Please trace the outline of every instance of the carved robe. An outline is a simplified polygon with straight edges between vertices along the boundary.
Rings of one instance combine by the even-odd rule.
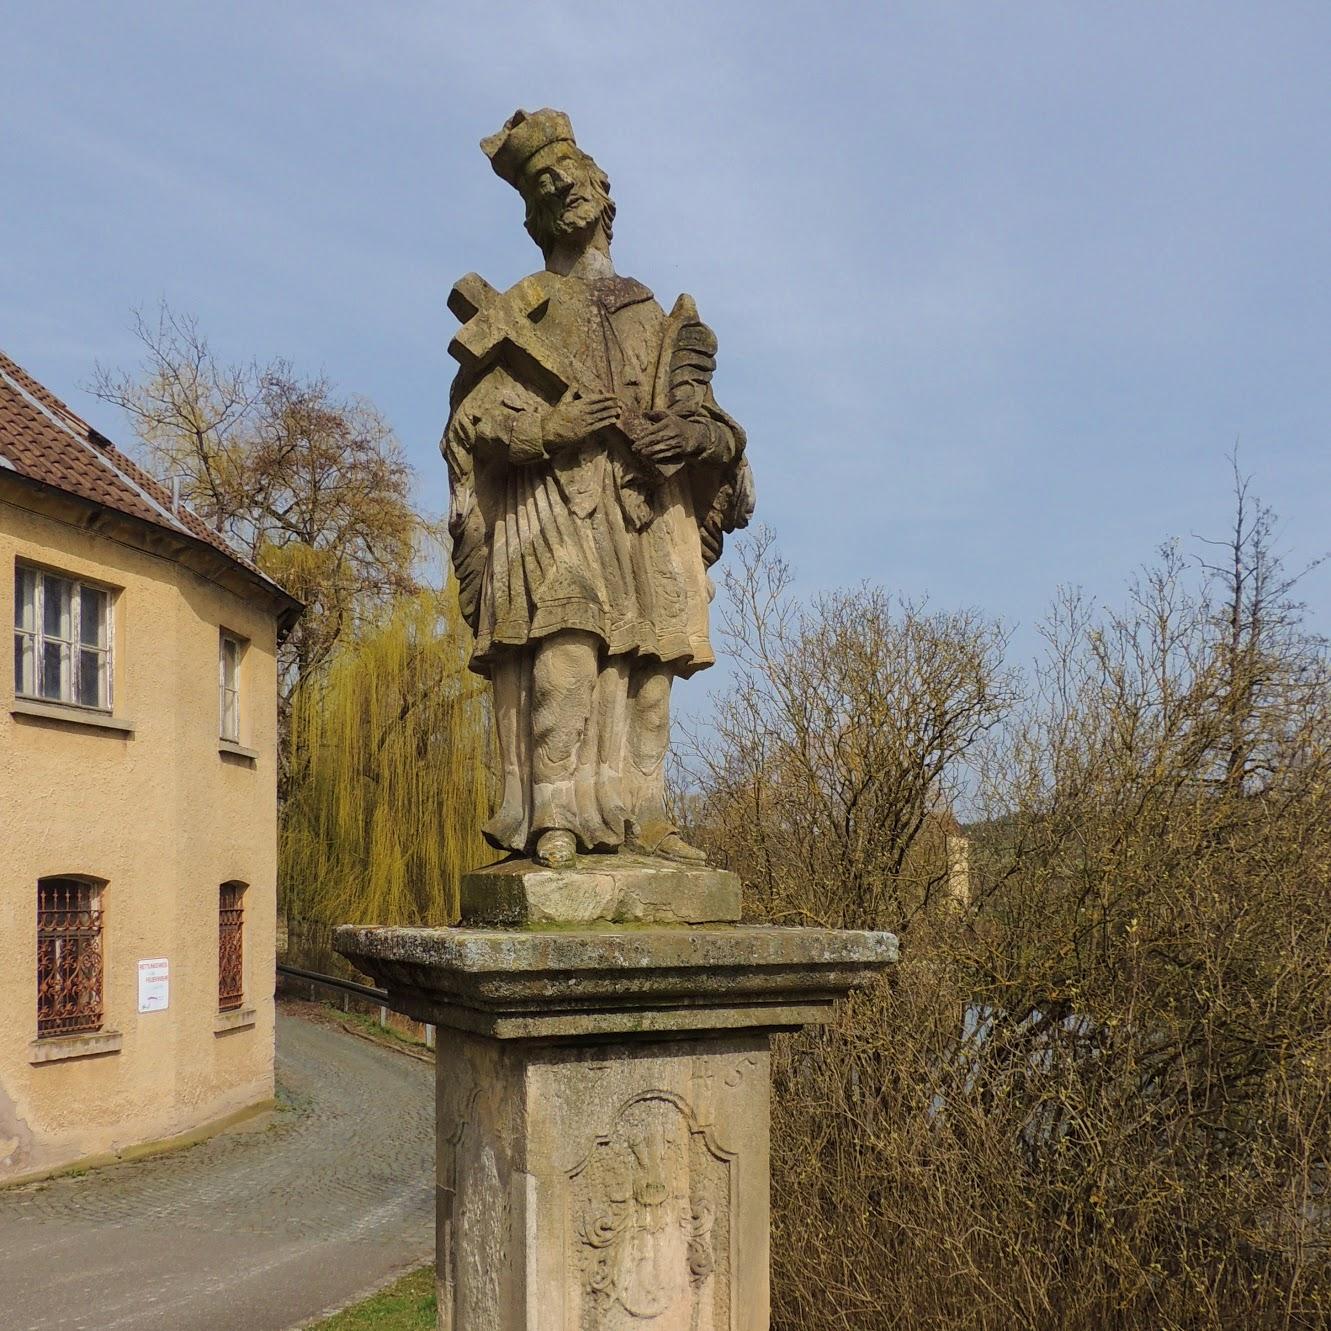
[[[637,459],[622,436],[609,430],[547,456],[540,423],[551,405],[513,367],[499,361],[458,376],[442,446],[451,476],[453,557],[464,614],[476,635],[471,669],[494,680],[505,781],[504,804],[486,834],[498,846],[521,851],[547,826],[567,826],[584,850],[613,847],[624,841],[626,819],[641,833],[649,822],[666,831],[656,771],[635,782],[625,775],[624,755],[634,750],[636,678],[653,667],[686,676],[713,663],[707,615],[711,589],[705,569],[719,554],[721,533],[747,522],[753,498],[741,428],[716,405],[711,390],[710,332],[694,318],[692,341],[640,283],[627,278],[582,279],[544,275],[552,290],[539,329],[588,371],[583,393],[613,393],[630,413],[667,408],[706,429],[707,451],[666,476]],[[533,657],[542,642],[571,629],[595,646],[599,671],[571,774],[531,779],[532,755]]]

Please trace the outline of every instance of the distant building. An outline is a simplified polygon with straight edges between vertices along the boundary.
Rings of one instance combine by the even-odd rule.
[[[0,664],[0,1182],[204,1128],[272,1097],[276,826],[276,648],[301,607],[111,444],[0,353],[0,613],[13,627],[13,653]]]

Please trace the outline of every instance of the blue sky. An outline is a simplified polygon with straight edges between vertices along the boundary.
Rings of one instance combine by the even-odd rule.
[[[651,285],[666,306],[686,287],[721,338],[717,396],[748,428],[761,508],[807,591],[868,577],[946,606],[977,605],[1016,626],[1019,655],[1058,583],[1111,599],[1161,540],[1223,530],[1228,513],[1226,453],[1236,442],[1261,494],[1280,512],[1295,563],[1331,547],[1331,7],[1323,3],[793,3],[783,0],[670,3],[344,3],[340,0],[105,5],[46,0],[9,8],[0,55],[4,348],[114,437],[128,438],[124,422],[80,391],[95,363],[132,364],[131,309],[162,300],[197,315],[219,353],[238,360],[282,354],[373,400],[390,417],[419,472],[422,500],[442,510],[446,488],[437,449],[450,380],[448,287],[472,268],[502,287],[538,265],[515,194],[492,174],[476,143],[517,107],[562,106],[615,185],[617,267]],[[1323,567],[1303,587],[1324,629],[1331,571]]]

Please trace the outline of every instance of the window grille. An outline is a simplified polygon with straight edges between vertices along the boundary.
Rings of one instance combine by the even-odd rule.
[[[223,632],[220,639],[219,682],[219,734],[222,739],[238,743],[240,738],[239,709],[239,662],[241,651],[240,642]]]
[[[38,938],[37,951],[38,1037],[72,1034],[99,1030],[103,1020],[102,908],[100,891],[95,884],[75,879],[49,878],[38,882]]]
[[[15,571],[15,693],[22,696],[104,710],[111,709],[111,640],[110,595],[107,590],[19,564]]]
[[[228,883],[221,885],[219,919],[219,1009],[224,1011],[240,1007],[243,1002],[243,884]]]

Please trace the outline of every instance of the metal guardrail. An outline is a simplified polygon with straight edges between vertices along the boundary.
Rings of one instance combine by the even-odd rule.
[[[309,982],[318,984],[383,1004],[387,1003],[388,995],[386,990],[280,963],[275,966],[278,973]]]
[[[401,1027],[391,1027],[389,1020],[388,995],[386,990],[278,962],[276,966],[277,973],[300,981],[371,1001],[379,1006],[379,1026],[400,1031]],[[422,1024],[423,1043],[427,1049],[433,1050],[436,1046],[436,1028],[430,1024]],[[418,1054],[411,1053],[411,1057],[422,1057]],[[409,1028],[416,1023],[408,1023]]]

